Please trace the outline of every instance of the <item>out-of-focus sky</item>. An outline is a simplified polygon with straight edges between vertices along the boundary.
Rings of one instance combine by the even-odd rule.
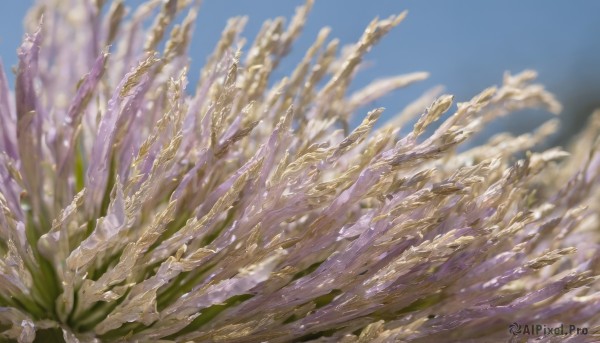
[[[368,55],[369,67],[358,75],[353,85],[355,90],[376,78],[415,71],[430,71],[430,80],[405,90],[401,90],[374,103],[372,107],[385,106],[387,115],[396,114],[411,100],[433,85],[442,84],[448,93],[454,94],[456,101],[465,101],[486,87],[501,82],[503,71],[517,72],[529,68],[537,70],[540,74],[539,79],[565,105],[561,121],[567,135],[584,126],[586,116],[600,103],[600,1],[534,0],[514,0],[492,1],[468,0],[453,1],[441,0],[317,0],[305,30],[292,52],[274,76],[279,78],[290,73],[314,39],[320,28],[326,25],[332,28],[331,36],[340,38],[342,43],[348,44],[357,40],[368,23],[376,16],[384,17],[409,9],[408,18],[394,30]],[[194,84],[197,72],[214,46],[228,18],[237,15],[249,15],[249,20],[245,33],[246,37],[253,39],[265,19],[281,16],[290,17],[302,0],[204,0],[198,20],[191,51],[192,58],[190,84]],[[3,0],[0,4],[0,55],[7,70],[16,63],[16,49],[23,35],[22,18],[32,0]],[[519,133],[530,130],[551,116],[534,110],[518,114],[495,124],[493,130],[506,129]],[[133,7],[142,0],[126,0]]]

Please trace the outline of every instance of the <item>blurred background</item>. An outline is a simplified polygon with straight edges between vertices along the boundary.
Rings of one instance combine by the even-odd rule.
[[[351,88],[358,89],[377,78],[416,71],[427,71],[432,74],[427,81],[396,92],[374,103],[372,107],[385,106],[387,116],[395,115],[409,102],[434,85],[443,84],[446,92],[455,95],[455,101],[466,101],[486,87],[499,84],[505,71],[516,73],[525,69],[536,69],[539,73],[539,81],[555,94],[565,107],[561,115],[562,131],[553,137],[549,144],[563,144],[585,124],[586,117],[596,108],[600,108],[600,1],[583,1],[512,0],[494,1],[467,0],[457,1],[435,0],[424,1],[414,0],[317,0],[303,34],[274,77],[279,78],[289,74],[311,44],[322,26],[332,27],[331,37],[338,37],[344,45],[355,42],[369,22],[376,16],[385,17],[409,9],[408,18],[379,43],[367,57],[368,65],[357,77]],[[191,65],[190,85],[194,85],[200,68],[217,41],[228,17],[240,15],[250,16],[244,37],[253,39],[264,20],[278,16],[291,17],[302,0],[203,0],[190,53],[193,58]],[[12,86],[15,79],[9,69],[16,64],[16,50],[23,36],[22,19],[32,0],[3,0],[0,9],[0,54]],[[475,140],[484,140],[493,132],[508,130],[517,134],[531,130],[552,116],[542,111],[528,111],[510,116],[496,122]],[[127,5],[137,6],[142,0],[126,0]]]

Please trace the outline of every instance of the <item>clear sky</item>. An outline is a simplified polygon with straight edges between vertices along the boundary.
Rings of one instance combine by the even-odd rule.
[[[578,129],[585,123],[584,117],[600,104],[600,1],[588,0],[502,0],[492,1],[470,0],[317,0],[306,28],[294,50],[275,76],[280,77],[289,74],[313,40],[321,27],[327,25],[333,28],[331,36],[340,38],[343,44],[354,42],[371,19],[377,16],[384,17],[409,9],[409,17],[388,36],[367,56],[371,66],[358,76],[353,86],[357,88],[379,77],[416,71],[428,71],[432,74],[428,81],[406,90],[402,90],[377,102],[373,106],[384,106],[388,115],[397,113],[409,101],[433,85],[444,84],[447,92],[455,95],[457,101],[467,100],[484,88],[500,82],[504,71],[518,72],[529,67],[540,72],[540,81],[556,94],[565,107],[562,117],[563,126],[568,133]],[[253,38],[263,20],[277,16],[291,16],[301,0],[204,0],[199,17],[191,52],[192,58],[190,84],[194,84],[197,72],[219,37],[228,17],[238,15],[249,15],[246,37]],[[16,64],[16,49],[22,36],[22,18],[31,0],[3,0],[0,4],[0,55],[7,69]],[[530,130],[550,116],[536,112],[530,112],[511,117],[495,124],[494,130],[506,128],[518,133]],[[128,5],[137,5],[141,0],[127,0]]]

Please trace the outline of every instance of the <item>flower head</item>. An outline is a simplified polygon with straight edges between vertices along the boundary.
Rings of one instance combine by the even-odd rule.
[[[483,145],[462,151],[457,148],[494,119],[519,109],[538,107],[557,113],[561,105],[539,84],[533,71],[505,75],[502,83],[454,106],[454,98],[433,89],[406,107],[398,117],[376,126],[383,109],[370,110],[356,128],[350,129],[349,118],[374,99],[428,77],[421,72],[381,79],[350,95],[347,88],[368,50],[403,19],[406,13],[372,21],[356,44],[339,54],[337,40],[328,40],[329,29],[323,29],[291,75],[277,82],[270,76],[300,33],[313,1],[299,8],[287,26],[282,18],[266,22],[255,41],[243,51],[241,34],[246,18],[232,18],[202,71],[194,93],[187,88],[188,47],[199,4],[189,0],[148,1],[131,12],[122,1],[39,1],[27,17],[28,35],[20,48],[14,93],[10,92],[4,73],[0,75],[0,337],[21,341],[110,342],[114,341],[283,342],[316,340],[322,342],[430,342],[497,341],[509,338],[508,326],[534,319],[539,322],[572,322],[590,327],[590,335],[598,334],[600,202],[600,114],[596,114],[568,152],[556,147],[542,152],[528,152],[558,127],[554,120],[523,136],[497,135]],[[407,135],[399,130],[413,119],[417,121]],[[173,26],[179,12],[185,15],[183,21]]]

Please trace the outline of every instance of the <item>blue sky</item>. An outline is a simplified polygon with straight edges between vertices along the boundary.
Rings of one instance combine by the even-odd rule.
[[[354,42],[368,23],[376,16],[384,17],[409,9],[409,17],[367,55],[370,65],[354,82],[353,87],[358,88],[379,77],[416,71],[430,71],[431,77],[426,82],[398,92],[376,102],[373,106],[384,106],[388,115],[397,113],[408,102],[433,85],[441,84],[459,101],[466,100],[486,87],[500,82],[504,71],[517,72],[527,68],[536,69],[540,74],[539,79],[556,95],[565,107],[561,118],[567,135],[585,124],[584,117],[600,104],[600,19],[600,1],[532,0],[514,0],[492,1],[468,0],[453,1],[437,0],[371,0],[317,0],[306,28],[292,53],[275,76],[279,77],[289,74],[313,40],[321,27],[327,25],[332,28],[331,36],[340,38],[343,44]],[[193,57],[190,78],[193,84],[198,70],[217,40],[227,18],[237,15],[249,15],[249,21],[245,35],[253,39],[263,20],[277,16],[290,17],[302,0],[204,0],[199,17],[191,52]],[[31,1],[15,0],[4,0],[0,6],[0,54],[7,70],[16,63],[16,49],[23,35],[22,18]],[[516,115],[495,124],[493,130],[509,129],[515,132],[529,131],[550,116],[534,111]],[[141,0],[125,1],[134,7]]]

